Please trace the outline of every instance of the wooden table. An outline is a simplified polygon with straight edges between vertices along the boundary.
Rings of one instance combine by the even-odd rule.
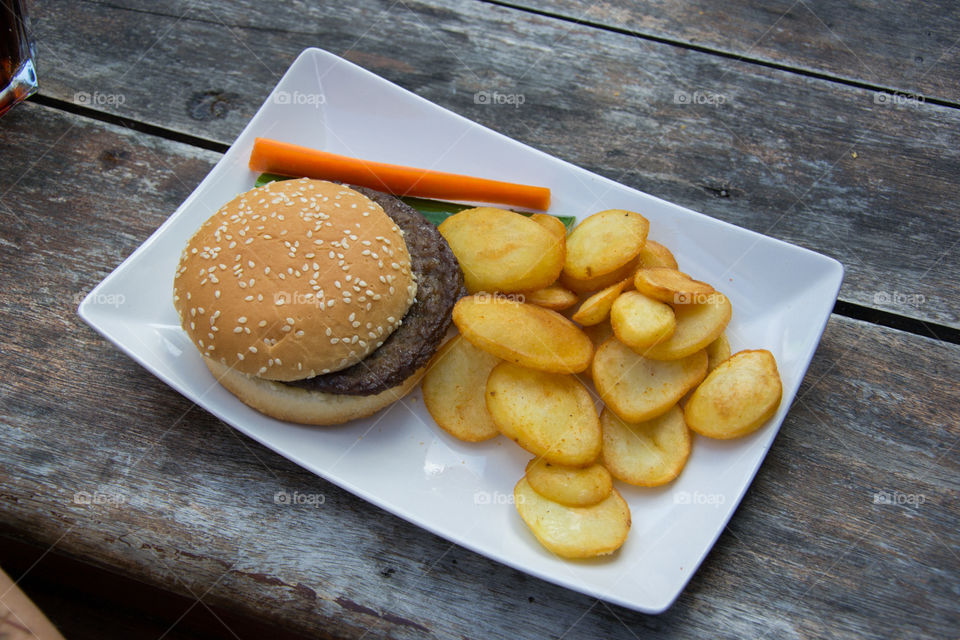
[[[769,3],[536,0],[356,0],[352,3],[136,0],[46,0],[33,6],[42,91],[0,120],[0,300],[5,338],[0,353],[0,532],[9,540],[26,541],[250,618],[313,637],[468,638],[634,638],[652,631],[674,638],[955,638],[960,628],[960,397],[960,228],[957,224],[960,158],[960,6],[951,2],[826,2],[775,0]],[[676,605],[659,617],[638,614],[535,579],[435,537],[302,470],[193,406],[87,328],[74,313],[79,300],[162,223],[211,168],[298,53],[310,45],[331,50],[434,102],[570,162],[695,210],[836,257],[847,267],[839,302],[792,410],[740,508]],[[326,496],[324,509],[292,509],[272,501],[278,486]],[[478,90],[523,94],[519,108],[475,103]],[[98,489],[124,498],[103,504],[77,504],[76,493]],[[246,629],[222,629],[225,637],[245,637]]]

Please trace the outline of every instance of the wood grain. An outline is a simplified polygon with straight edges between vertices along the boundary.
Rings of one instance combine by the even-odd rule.
[[[848,269],[840,299],[926,321],[960,328],[960,310],[955,302],[960,283],[959,230],[943,221],[953,219],[960,168],[960,110],[928,104],[877,104],[873,92],[482,3],[439,0],[411,3],[367,0],[341,5],[264,4],[246,0],[230,3],[139,0],[118,8],[114,4],[52,0],[37,7],[44,94],[215,141],[231,142],[299,51],[317,45],[345,57],[437,103],[538,148],[623,183],[721,219],[831,255]],[[522,106],[477,104],[477,92],[523,95]]]
[[[6,337],[0,363],[0,530],[205,602],[316,637],[465,638],[521,637],[631,638],[652,630],[668,638],[819,637],[851,638],[946,637],[960,626],[957,604],[960,463],[954,452],[960,436],[960,348],[834,316],[788,419],[736,515],[676,605],[662,616],[643,616],[543,582],[435,537],[308,473],[197,409],[84,326],[75,313],[76,301],[158,226],[218,158],[215,154],[27,103],[4,117],[0,131],[4,170],[0,177],[0,268],[4,274],[0,311]],[[282,490],[323,495],[322,507],[277,505],[273,494]]]
[[[960,6],[947,0],[929,2],[889,0],[871,1],[780,0],[758,3],[743,0],[719,3],[703,0],[660,2],[649,0],[606,0],[586,4],[575,0],[509,0],[504,3],[642,35],[705,48],[733,56],[785,66],[850,81],[886,88],[890,91],[960,103],[960,88],[955,81],[960,74],[960,51],[957,47]]]

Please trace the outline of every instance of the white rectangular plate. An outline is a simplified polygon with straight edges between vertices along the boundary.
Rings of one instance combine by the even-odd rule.
[[[793,400],[829,317],[842,279],[842,265],[830,258],[733,226],[616,183],[538,151],[467,120],[321,49],[307,49],[299,56],[228,152],[178,210],[82,302],[78,313],[91,326],[176,390],[255,440],[343,488],[442,537],[540,578],[643,612],[660,613],[672,604],[723,530],[765,456]],[[332,428],[311,428],[273,420],[248,408],[215,382],[180,327],[169,293],[181,249],[200,224],[230,198],[251,188],[257,175],[246,166],[255,136],[269,137],[358,157],[550,187],[553,192],[552,212],[583,216],[606,208],[637,210],[651,221],[650,237],[671,247],[684,271],[714,284],[731,299],[735,313],[727,331],[734,352],[744,348],[767,348],[775,354],[784,383],[783,401],[775,419],[753,435],[729,443],[696,437],[688,466],[673,484],[656,490],[619,486],[633,513],[633,529],[621,550],[608,558],[585,562],[563,561],[541,548],[511,505],[513,488],[530,456],[501,437],[479,445],[455,441],[433,423],[418,392],[371,418]]]

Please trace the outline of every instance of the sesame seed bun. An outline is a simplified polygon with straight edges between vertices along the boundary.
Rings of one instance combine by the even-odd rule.
[[[272,183],[237,196],[208,219],[190,240],[181,257],[174,284],[174,303],[183,327],[204,357],[239,375],[275,381],[294,381],[329,373],[354,365],[380,346],[397,327],[415,299],[417,288],[403,234],[378,203],[348,187],[320,180],[300,179]]]
[[[243,374],[209,358],[204,358],[205,363],[219,383],[250,407],[277,419],[312,425],[334,425],[369,416],[406,396],[418,383],[427,367],[421,368],[398,385],[373,395],[350,395],[327,393],[304,389],[281,383]]]

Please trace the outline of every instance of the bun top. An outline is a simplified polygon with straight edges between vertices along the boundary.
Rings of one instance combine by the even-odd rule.
[[[185,247],[174,279],[174,302],[183,327],[203,355],[246,374],[272,380],[289,381],[320,375],[352,366],[378,347],[400,324],[417,292],[404,235],[378,204],[349,187],[320,180],[300,179],[272,183],[237,196],[204,222]]]

